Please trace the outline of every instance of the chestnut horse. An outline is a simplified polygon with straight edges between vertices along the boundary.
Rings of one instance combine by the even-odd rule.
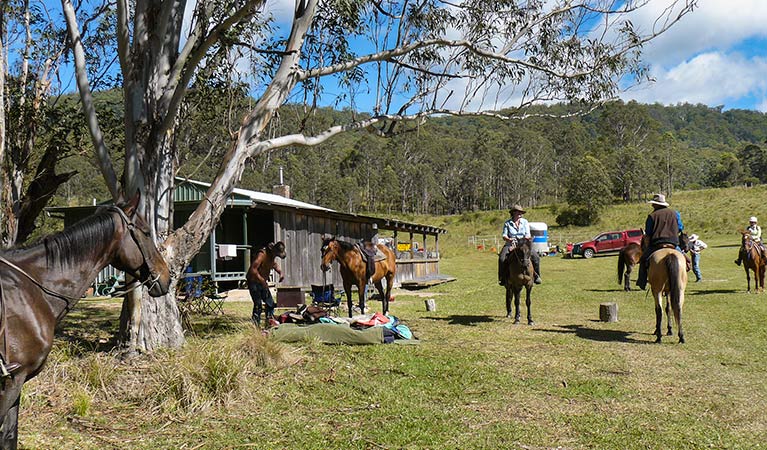
[[[745,231],[741,231],[742,237],[742,243],[740,251],[747,281],[747,292],[751,293],[750,282],[750,271],[754,271],[755,290],[759,293],[763,292],[765,279],[765,267],[767,264],[767,260],[759,248],[759,244],[753,241],[749,232]]]
[[[515,317],[514,324],[520,323],[521,312],[520,311],[520,301],[521,291],[524,286],[526,293],[527,321],[529,325],[534,325],[531,310],[531,294],[534,284],[534,270],[530,256],[532,249],[532,242],[528,239],[519,239],[516,244],[509,253],[505,262],[506,267],[502,269],[505,275],[504,284],[506,291],[506,302],[507,318],[511,318],[511,304],[513,296],[515,309]]]
[[[350,317],[352,317],[353,310],[352,295],[352,285],[357,287],[359,295],[359,305],[363,315],[365,311],[365,297],[367,284],[366,271],[366,263],[363,259],[361,252],[357,247],[349,243],[331,237],[323,236],[323,243],[321,249],[322,261],[321,266],[322,272],[327,272],[333,260],[338,261],[340,269]],[[383,260],[375,262],[375,271],[371,278],[382,300],[383,315],[389,313],[389,301],[396,271],[396,260],[394,252],[384,245],[377,243],[376,247],[387,257]],[[386,290],[385,293],[381,281],[386,278]]]
[[[630,274],[632,273],[633,267],[639,263],[642,254],[642,250],[640,244],[634,243],[630,243],[620,251],[618,258],[618,280],[619,284],[624,284],[624,291],[630,291]]]
[[[685,290],[687,282],[686,260],[684,254],[673,248],[660,248],[652,253],[649,258],[648,280],[655,300],[656,322],[655,334],[657,343],[661,343],[661,326],[663,313],[662,302],[664,295],[668,297],[666,308],[666,314],[669,322],[668,335],[672,335],[670,322],[669,309],[673,311],[678,331],[679,340],[680,344],[685,342],[682,324],[682,312]]]
[[[161,296],[168,292],[170,277],[169,271],[150,234],[148,226],[136,210],[138,195],[129,204],[101,208],[93,215],[56,234],[46,237],[39,244],[8,250],[0,254],[0,349],[2,353],[4,374],[1,381],[0,404],[1,428],[0,449],[15,449],[17,444],[19,398],[24,383],[40,372],[52,347],[55,327],[75,305],[95,278],[98,272],[109,264],[148,285],[150,296]]]

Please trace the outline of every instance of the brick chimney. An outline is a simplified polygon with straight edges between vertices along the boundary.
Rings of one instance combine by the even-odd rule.
[[[291,198],[290,191],[290,186],[285,184],[283,180],[283,167],[281,166],[279,171],[279,175],[280,181],[279,185],[274,185],[272,191],[273,194],[282,196],[287,198]]]

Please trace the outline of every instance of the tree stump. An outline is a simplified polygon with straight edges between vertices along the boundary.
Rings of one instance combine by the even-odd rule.
[[[432,312],[430,311],[436,311],[436,303],[434,299],[426,299],[425,302],[426,311]]]
[[[600,306],[599,313],[600,321],[607,322],[618,322],[618,308],[616,303],[609,302],[611,303],[601,303]]]

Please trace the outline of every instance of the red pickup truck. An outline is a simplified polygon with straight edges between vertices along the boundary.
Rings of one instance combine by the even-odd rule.
[[[643,229],[630,229],[632,230],[605,232],[598,235],[591,240],[574,244],[570,256],[581,255],[585,258],[590,258],[597,254],[601,254],[613,252],[618,252],[631,243],[635,243],[640,244],[643,233]]]

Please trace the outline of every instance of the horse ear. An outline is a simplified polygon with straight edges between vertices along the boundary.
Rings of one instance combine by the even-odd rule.
[[[127,202],[123,209],[127,216],[132,216],[136,212],[139,204],[140,198],[140,191],[137,191],[131,200]]]

